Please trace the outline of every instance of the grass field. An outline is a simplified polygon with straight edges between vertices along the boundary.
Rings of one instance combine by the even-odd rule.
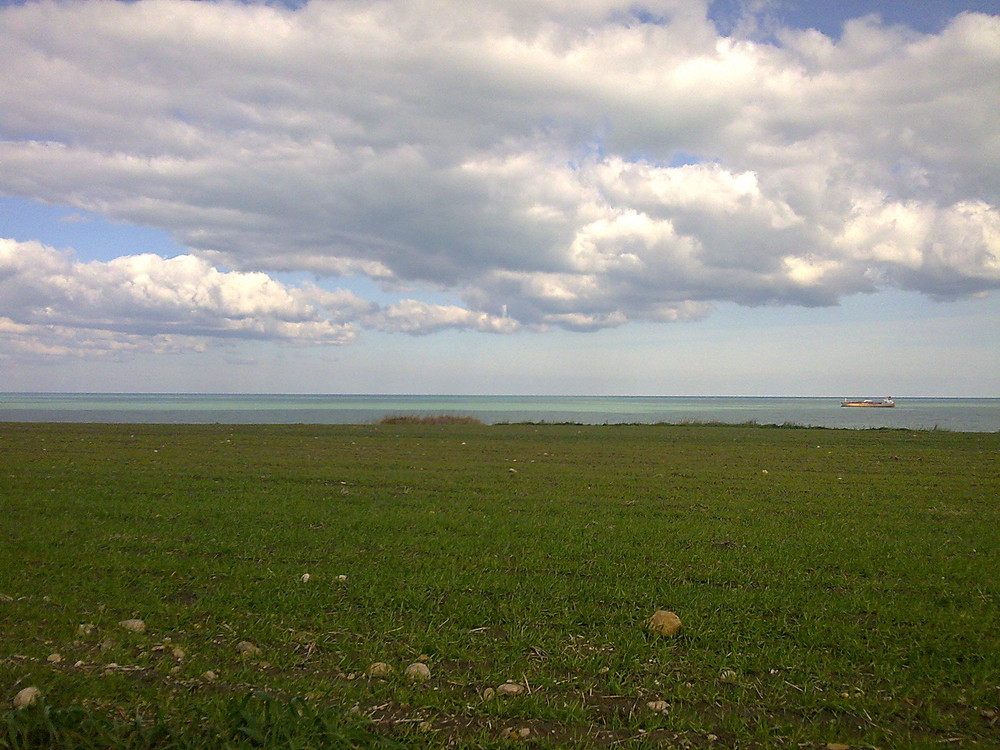
[[[53,425],[0,423],[0,747],[447,747],[907,748],[1000,747],[1000,629],[997,617],[1000,574],[1000,435],[894,430],[859,431],[741,426],[433,425],[281,426]],[[684,626],[673,639],[649,634],[644,621],[660,607],[678,613]],[[31,685],[42,691],[36,706],[10,709],[15,694]],[[430,680],[411,682],[403,673],[415,661],[428,665]],[[119,622],[141,617],[145,632],[128,632]],[[368,676],[376,661],[390,665],[390,675]],[[509,681],[524,688],[507,697],[496,689]]]

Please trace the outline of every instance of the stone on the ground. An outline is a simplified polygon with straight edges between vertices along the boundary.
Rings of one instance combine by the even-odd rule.
[[[236,646],[236,651],[242,655],[257,655],[260,651],[259,647],[250,641],[242,640]]]
[[[46,658],[49,663],[59,663],[63,660],[61,654],[57,653],[52,653]]]
[[[35,704],[41,694],[40,690],[36,687],[31,686],[22,689],[13,697],[13,708],[20,710]]]
[[[186,655],[185,650],[179,647],[174,647],[172,650],[172,656],[176,659],[183,659]]]
[[[425,664],[421,662],[417,662],[408,666],[404,673],[405,677],[411,681],[416,682],[427,682],[431,677],[431,673],[429,667]]]
[[[526,688],[522,684],[511,682],[507,682],[497,687],[496,693],[505,696],[514,696],[519,695],[525,692]]]
[[[121,621],[118,623],[122,628],[130,632],[140,633],[145,631],[146,625],[144,621],[140,619],[135,618]]]
[[[661,713],[665,712],[669,709],[669,705],[666,701],[660,700],[655,701],[651,701],[646,704],[649,709],[654,712]]]
[[[657,610],[647,621],[647,626],[650,631],[658,635],[668,637],[676,635],[681,627],[681,620],[674,612],[665,610]]]
[[[305,573],[300,577],[301,582],[305,583],[309,581],[311,577],[309,573]]]
[[[388,663],[382,662],[377,662],[370,665],[366,673],[368,677],[373,678],[386,677],[392,673],[392,667]]]
[[[217,673],[211,670],[207,670],[202,674],[202,678],[206,681],[211,682],[215,681],[218,677]]]
[[[96,628],[95,624],[89,623],[83,623],[78,626],[77,630],[77,634],[83,636],[87,636],[92,634]]]

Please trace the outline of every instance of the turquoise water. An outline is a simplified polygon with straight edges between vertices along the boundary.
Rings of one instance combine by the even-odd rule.
[[[474,416],[487,423],[508,422],[646,423],[721,422],[730,423],[793,424],[860,429],[886,427],[984,432],[1000,431],[1000,399],[896,398],[897,406],[891,409],[863,409],[841,408],[836,397],[516,396],[303,395],[191,394],[70,394],[0,393],[0,421],[38,422],[167,423],[219,423],[242,424],[267,423],[370,423],[391,415],[453,414]]]

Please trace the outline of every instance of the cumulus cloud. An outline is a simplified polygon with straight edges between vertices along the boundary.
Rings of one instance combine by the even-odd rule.
[[[309,283],[296,286],[285,285],[260,272],[219,271],[203,259],[188,255],[166,259],[154,254],[120,257],[107,262],[79,262],[70,251],[60,251],[37,243],[0,239],[0,333],[1,351],[42,357],[75,356],[121,356],[134,352],[164,353],[204,349],[209,339],[265,340],[296,344],[337,345],[352,342],[361,327],[416,334],[449,328],[466,328],[483,331],[508,332],[517,327],[516,322],[452,306],[432,305],[409,299],[383,309],[347,290],[327,291]]]
[[[0,192],[93,211],[120,220],[167,229],[192,254],[169,261],[138,255],[18,283],[16,323],[191,336],[246,336],[342,344],[364,327],[420,334],[453,327],[499,332],[555,326],[585,331],[640,320],[690,320],[709,314],[714,303],[832,305],[845,296],[895,286],[947,300],[1000,287],[1000,17],[967,12],[936,34],[923,34],[870,17],[850,21],[837,41],[815,31],[768,28],[768,41],[755,41],[750,18],[723,33],[709,22],[706,3],[681,0],[559,2],[479,0],[312,1],[300,8],[171,0],[42,2],[1,8]],[[263,274],[304,270],[322,276],[365,276],[387,286],[450,289],[463,305],[432,305],[412,299],[381,307],[359,300],[323,299],[318,288],[287,288]]]

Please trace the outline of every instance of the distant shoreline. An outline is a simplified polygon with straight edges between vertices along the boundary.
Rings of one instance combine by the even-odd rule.
[[[486,424],[509,423],[640,424],[745,423],[855,429],[890,428],[984,432],[1000,431],[1000,398],[897,398],[897,407],[883,410],[841,409],[841,397],[698,396],[463,396],[216,394],[42,394],[0,393],[0,422],[44,422],[242,424],[367,424],[389,417],[468,416]]]

